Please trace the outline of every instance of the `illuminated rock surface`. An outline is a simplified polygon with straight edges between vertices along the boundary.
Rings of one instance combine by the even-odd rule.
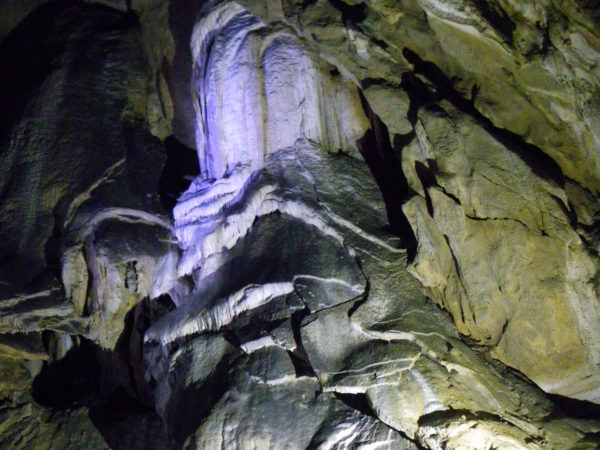
[[[0,63],[0,105],[0,448],[151,448],[236,449],[596,448],[600,440],[600,319],[597,295],[598,138],[598,17],[594,2],[386,1],[188,1],[10,2],[0,7]]]

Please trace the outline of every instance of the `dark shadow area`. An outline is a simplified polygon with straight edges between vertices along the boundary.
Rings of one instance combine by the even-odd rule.
[[[590,225],[588,227],[587,225],[577,224],[581,231],[578,234],[585,244],[589,252],[594,255],[599,256],[598,248],[600,248],[600,221],[596,220]]]
[[[516,27],[508,15],[496,1],[485,0],[483,1],[479,0],[472,3],[481,15],[504,39],[509,45],[513,45],[513,34],[516,28]]]
[[[276,298],[266,304],[244,311],[237,315],[235,321],[227,325],[223,329],[224,337],[233,345],[238,347],[250,341],[261,338],[269,334],[281,326],[289,320],[292,328],[293,314],[298,314],[308,310],[298,296],[295,294]]]
[[[595,24],[600,26],[600,0],[574,0],[583,11],[583,14],[591,19]]]
[[[130,397],[123,388],[119,387],[105,399],[102,404],[89,410],[89,418],[99,430],[105,440],[113,450],[131,450],[135,449],[144,450],[168,448],[166,432],[161,420],[155,412],[141,404],[137,399]]]
[[[294,351],[287,351],[289,357],[294,367],[296,377],[302,377],[304,376],[313,378],[317,378],[317,375],[309,361],[306,355],[303,351],[296,350]]]
[[[115,347],[114,351],[103,349],[91,341],[80,337],[78,344],[71,348],[64,358],[48,363],[34,380],[32,394],[35,401],[45,407],[56,410],[84,407],[89,408],[89,417],[112,449],[137,449],[168,448],[167,434],[161,420],[155,412],[152,387],[144,380],[145,365],[143,358],[143,335],[146,329],[160,317],[173,309],[173,304],[167,295],[152,301],[146,299],[134,307],[126,316],[124,329]]]
[[[407,93],[410,101],[407,114],[407,118],[414,127],[418,119],[418,112],[421,108],[434,107],[440,99],[440,97],[437,92],[427,85],[412,72],[406,72],[402,74],[401,88]],[[415,135],[414,130],[403,139],[403,142],[408,143]]]
[[[77,22],[88,13],[102,11],[106,12],[107,21],[104,25],[90,24],[97,30],[90,30],[89,34],[106,31],[108,29],[127,28],[138,21],[134,14],[123,14],[105,6],[86,4],[76,0],[55,0],[39,7],[26,17],[19,25],[0,41],[0,66],[9,69],[0,71],[0,139],[6,138],[8,132],[20,118],[29,102],[43,85],[43,80],[62,63],[57,59],[63,54],[66,45],[74,45],[66,39],[67,33],[61,34],[56,31],[77,28]]]
[[[500,361],[488,356],[485,357],[487,364],[492,366],[508,380],[515,379],[537,389],[540,394],[545,396],[554,405],[551,414],[546,417],[545,420],[559,419],[564,418],[571,418],[587,420],[596,420],[600,419],[600,404],[549,393],[545,392],[523,373],[516,369],[506,365]],[[600,432],[597,436],[589,435],[585,439],[592,439],[592,442],[600,444]],[[474,346],[469,337],[461,336],[461,340],[465,341],[470,346]],[[484,347],[480,347],[481,350],[486,351]],[[581,447],[585,449],[590,447]]]
[[[453,80],[441,71],[435,64],[423,60],[412,50],[404,48],[403,55],[414,67],[414,73],[424,76],[434,85],[440,99],[445,99],[462,112],[470,116],[486,131],[509,150],[518,156],[523,162],[527,164],[536,175],[559,186],[564,186],[564,179],[562,171],[558,164],[538,147],[525,141],[521,136],[508,130],[497,127],[474,107],[473,102],[464,98],[454,87]],[[414,85],[419,87],[421,98],[425,95],[422,91],[424,86],[414,81],[415,77],[406,76],[406,79],[412,78]],[[415,110],[412,117],[416,117]]]
[[[305,308],[294,312],[291,317],[291,324],[294,341],[296,345],[296,349],[292,352],[288,350],[288,354],[292,362],[297,377],[304,376],[315,377],[317,376],[311,364],[303,344],[301,330],[302,324],[311,314],[309,308]]]
[[[591,419],[595,420],[600,419],[600,404],[598,404],[583,400],[579,400],[555,394],[547,394],[548,398],[556,405],[557,409],[555,413],[561,414],[561,413],[568,417],[573,417],[579,419]]]
[[[425,192],[425,197],[428,214],[432,217],[434,217],[434,211],[432,202],[428,192],[429,188],[438,184],[432,171],[420,161],[415,161],[415,170]]]
[[[469,420],[478,421],[505,422],[500,416],[484,411],[473,412],[473,411],[466,409],[448,409],[446,410],[438,410],[421,416],[418,421],[419,426],[443,426],[449,423],[456,422],[465,422]]]
[[[348,406],[368,416],[375,418],[379,420],[370,405],[367,398],[366,394],[357,394],[341,393],[335,392],[334,396]]]
[[[356,24],[362,22],[366,18],[367,12],[367,6],[365,2],[354,4],[349,4],[341,0],[329,0],[332,6],[334,7],[342,13],[342,19],[345,24]]]
[[[144,377],[146,366],[144,359],[143,339],[146,330],[159,319],[173,310],[175,306],[170,297],[165,294],[153,300],[145,299],[129,311],[125,319],[125,327],[115,347],[115,352],[121,355],[126,364],[129,375],[131,395],[147,406],[152,408],[154,404],[153,392],[151,387]],[[120,384],[126,385],[124,382]]]
[[[5,138],[9,129],[18,121],[29,99],[33,97],[44,79],[53,68],[53,62],[62,52],[63,46],[56,42],[48,42],[46,38],[54,27],[54,23],[63,15],[63,8],[74,5],[76,1],[56,1],[40,7],[23,20],[19,25],[0,42],[0,65],[11,70],[0,70],[0,133],[0,137]],[[46,41],[45,47],[39,44]]]
[[[356,299],[353,304],[351,308],[348,310],[347,315],[350,319],[354,313],[366,302],[369,298],[371,287],[371,283],[369,279],[365,273],[365,279],[366,281],[364,294]],[[360,261],[357,257],[357,263],[364,275],[364,272],[360,263]]]
[[[169,29],[175,42],[176,49],[171,68],[162,71],[168,73],[167,78],[174,109],[174,117],[172,123],[174,133],[180,141],[189,146],[194,146],[195,138],[193,118],[195,117],[193,99],[189,91],[192,80],[193,63],[190,48],[190,38],[199,9],[203,3],[196,0],[171,0],[169,4]]]
[[[262,315],[260,310],[267,309],[258,307],[257,316],[252,316],[248,313],[241,313],[241,325],[238,325],[237,321],[228,326],[224,327],[224,337],[230,340],[233,345],[240,346],[248,342],[265,336],[273,330],[277,328],[286,321],[286,317],[277,317],[277,312],[273,311],[272,319]]]
[[[101,367],[96,352],[100,349],[90,341],[83,339],[81,344],[71,349],[64,358],[46,365],[34,380],[32,390],[33,399],[41,405],[53,409],[64,409],[82,406],[90,406],[99,400],[98,395],[100,391],[101,377],[100,378]]]
[[[417,244],[416,238],[408,221],[402,210],[402,206],[408,199],[414,195],[414,191],[410,188],[401,167],[401,156],[402,148],[393,149],[390,143],[388,130],[384,123],[371,109],[363,94],[359,91],[363,108],[370,122],[371,126],[365,134],[357,143],[359,149],[376,181],[381,192],[386,206],[386,210],[392,233],[400,237],[402,247],[407,250],[409,261],[413,258],[416,252]]]
[[[51,236],[46,242],[44,249],[45,260],[47,269],[52,273],[57,280],[60,280],[62,276],[62,263],[61,258],[62,254],[61,245],[61,241],[63,237],[63,226],[69,207],[68,202],[64,196],[62,199],[58,201],[52,212],[54,220],[52,232]]]
[[[171,215],[178,198],[189,186],[192,179],[198,175],[200,171],[197,151],[180,143],[174,136],[170,136],[165,139],[164,144],[167,157],[165,165],[159,180],[158,190],[161,202],[163,206]]]

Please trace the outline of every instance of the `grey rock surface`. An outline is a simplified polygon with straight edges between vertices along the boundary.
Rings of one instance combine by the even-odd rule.
[[[126,326],[126,315],[135,304],[152,293],[161,291],[161,283],[169,283],[167,275],[158,282],[155,274],[168,274],[169,258],[177,255],[167,216],[159,201],[157,186],[165,156],[161,143],[152,135],[140,111],[148,84],[148,66],[141,49],[139,26],[129,17],[105,7],[67,2],[44,4],[2,40],[0,52],[3,67],[12,67],[1,74],[0,201],[0,316],[2,385],[0,431],[1,448],[114,448],[114,434],[98,414],[114,390],[110,384],[122,377],[110,373],[120,368],[117,357],[107,357],[107,368],[100,371],[97,359],[105,358],[103,351],[81,342],[93,340],[102,347],[113,349]],[[152,414],[134,416],[124,421],[134,428]]]
[[[597,192],[598,170],[596,95],[599,17],[591,2],[442,0],[188,1],[9,2],[0,7],[0,60],[15,71],[0,71],[0,411],[0,448],[346,449],[487,448],[557,449],[598,447],[600,426],[597,402],[600,386],[599,357]],[[200,168],[172,168],[195,151]],[[179,195],[173,210],[167,195]]]
[[[527,375],[549,392],[595,401],[598,387],[598,336],[596,239],[587,233],[599,208],[595,202],[598,174],[594,96],[598,85],[595,64],[598,49],[597,14],[590,4],[545,2],[430,1],[308,2],[256,2],[249,0],[239,2],[274,27],[282,23],[293,27],[306,44],[357,82],[374,113],[380,116],[385,124],[408,189],[420,195],[399,200],[416,236],[417,256],[410,269],[434,301],[450,312],[461,333],[488,347],[490,354]]]

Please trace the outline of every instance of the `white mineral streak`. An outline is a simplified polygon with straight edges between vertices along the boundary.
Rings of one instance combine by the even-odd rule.
[[[2,302],[0,304],[0,310],[5,309],[11,308],[23,302],[37,298],[41,298],[50,296],[56,291],[53,289],[44,290],[38,291],[32,294],[18,294],[12,298],[2,299]]]
[[[322,233],[333,238],[341,244],[344,242],[342,235],[332,227],[328,223],[324,216],[318,211],[299,201],[288,201],[283,201],[279,208],[280,211],[293,217],[302,220],[307,224],[314,226]]]
[[[409,371],[411,376],[420,387],[423,396],[424,406],[424,414],[428,414],[432,413],[436,411],[447,410],[448,408],[444,406],[430,384],[427,381],[419,371],[413,368]]]
[[[309,382],[310,383],[315,383],[316,379],[312,377],[304,376],[298,376],[295,374],[288,374],[281,377],[272,379],[265,379],[262,377],[254,375],[250,376],[250,379],[254,382],[258,384],[263,384],[269,386],[283,386],[293,384],[297,384]]]
[[[433,332],[420,332],[412,330],[408,331],[389,329],[391,330],[382,331],[366,330],[355,324],[353,324],[353,328],[372,339],[377,339],[391,341],[403,340],[417,343],[421,348],[423,352],[427,351],[428,355],[435,359],[437,356],[420,337],[429,337],[434,336],[444,341],[448,339],[441,333]],[[385,322],[376,322],[376,324],[381,324]]]
[[[349,423],[344,423],[342,427],[338,427],[337,431],[328,436],[327,440],[320,445],[319,448],[325,450],[331,450],[341,448],[350,448],[348,445],[353,443],[354,439],[356,439],[356,435],[359,431],[360,424],[359,422]]]
[[[246,193],[241,189],[247,189],[246,180],[253,177],[240,175],[233,178],[231,184],[228,177],[215,183],[217,193],[213,193],[211,189],[199,182],[194,185],[181,197],[185,200],[174,209],[175,227],[175,234],[184,253],[179,263],[178,272],[179,277],[188,274],[202,266],[202,276],[206,276],[218,269],[220,262],[218,258],[210,259],[224,250],[230,249],[249,232],[256,218],[278,211],[289,215],[317,228],[324,234],[332,237],[343,244],[343,237],[332,227],[327,222],[326,218],[316,210],[299,201],[288,200],[277,195],[275,186],[265,185],[252,192]],[[237,199],[243,195],[243,206],[239,212],[214,216],[213,211],[229,206],[236,211],[241,208],[231,203],[230,199]],[[228,199],[229,204],[225,205],[225,200],[217,207],[211,207],[209,199],[215,199],[214,204],[221,201],[218,199]],[[203,205],[209,204],[209,214],[205,214]],[[198,199],[193,195],[196,189],[200,190]],[[240,187],[240,191],[234,194],[233,187]]]
[[[397,440],[390,437],[389,439],[371,443],[365,443],[360,445],[356,450],[386,450],[394,447],[395,444],[397,444]],[[391,428],[388,434],[392,434]]]
[[[139,223],[151,225],[158,225],[168,230],[172,230],[170,222],[165,218],[143,211],[129,208],[113,207],[104,208],[92,216],[78,231],[78,237],[82,240],[92,232],[102,222],[109,219],[117,219],[120,221],[128,223]]]
[[[159,329],[160,342],[165,346],[182,337],[199,334],[208,331],[217,331],[229,323],[241,313],[258,307],[268,303],[276,298],[293,292],[293,282],[281,282],[279,283],[269,283],[261,285],[253,285],[247,286],[240,290],[221,300],[213,307],[203,310],[193,317],[189,317],[175,328]],[[146,333],[145,340],[152,341],[157,340],[153,333]]]
[[[103,184],[110,181],[112,177],[116,175],[125,165],[127,159],[122,158],[106,169],[103,175],[99,178],[84,191],[77,196],[72,202],[67,213],[65,221],[65,226],[67,226],[73,219],[78,209],[84,202],[90,198],[94,190]]]
[[[425,0],[419,0],[425,11],[429,12],[441,18],[449,20],[453,22],[464,24],[469,24],[476,23],[471,16],[465,13],[465,3],[461,1],[447,1]]]
[[[362,367],[355,369],[347,369],[340,371],[336,371],[328,372],[329,375],[354,374],[368,374],[374,369],[385,367],[391,364],[403,363],[402,367],[406,367],[410,368],[416,359],[416,358],[403,358],[391,359],[387,360],[366,365]],[[402,371],[405,369],[400,369],[397,371]]]
[[[195,178],[189,188],[179,199],[177,204],[174,208],[173,212],[180,226],[184,224],[188,221],[193,222],[197,222],[201,219],[207,219],[222,212],[225,207],[235,201],[240,192],[244,192],[247,184],[251,179],[252,172],[246,167],[239,165],[228,176],[214,181]]]
[[[181,276],[192,273],[208,257],[225,249],[230,249],[243,237],[248,233],[257,217],[277,211],[277,202],[268,196],[275,190],[272,186],[265,186],[249,196],[242,212],[228,216],[227,218],[219,217],[211,223],[207,222],[205,216],[200,216],[197,222],[192,223],[188,214],[186,225],[179,226],[177,215],[175,216],[176,234],[184,253],[179,263],[178,274]]]
[[[324,278],[312,275],[301,274],[303,275],[294,275],[294,284],[296,285],[300,284],[304,280],[311,280],[318,281],[320,285],[325,285],[330,286],[334,288],[338,286],[342,286],[355,294],[355,295],[359,295],[364,293],[364,286],[361,284],[355,284],[353,285],[347,282],[342,279],[336,278]]]
[[[367,232],[361,228],[357,226],[350,221],[328,210],[327,215],[333,222],[351,231],[362,238],[371,242],[393,253],[406,253],[406,249],[392,247],[386,242],[380,239],[372,234]]]
[[[259,350],[263,348],[277,345],[271,336],[269,335],[250,341],[244,343],[240,346],[245,353],[249,354]]]

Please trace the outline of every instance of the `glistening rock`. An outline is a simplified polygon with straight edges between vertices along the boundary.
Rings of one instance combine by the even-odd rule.
[[[0,124],[2,153],[0,242],[3,298],[0,304],[1,442],[8,447],[53,446],[131,448],[595,448],[599,430],[596,405],[546,393],[542,390],[595,400],[597,384],[596,230],[595,71],[596,14],[585,4],[460,1],[293,1],[125,2],[105,0],[103,6],[54,1],[24,20],[2,43],[1,61],[16,61],[26,78],[1,92],[11,112]],[[200,168],[176,167],[196,152]]]

